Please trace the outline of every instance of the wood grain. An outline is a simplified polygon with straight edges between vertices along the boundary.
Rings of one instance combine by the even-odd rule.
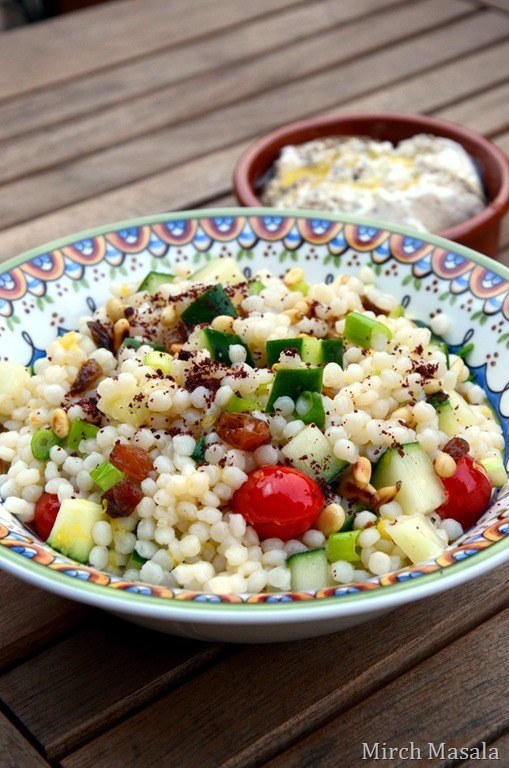
[[[2,37],[0,49],[0,99],[14,96],[96,71],[192,40],[198,40],[204,35],[210,36],[219,30],[295,5],[302,0],[257,0],[253,3],[239,3],[235,0],[223,0],[219,3],[208,3],[201,0],[142,0],[117,0],[30,27],[17,29]]]
[[[15,728],[5,717],[1,712],[0,714],[0,763],[3,768],[48,768],[48,764],[36,751],[32,746]]]
[[[496,569],[489,576],[447,594],[409,606],[380,619],[331,636],[281,645],[244,648],[172,693],[166,696],[62,761],[65,768],[106,768],[121,760],[125,768],[133,768],[141,762],[146,765],[241,766],[253,766],[338,713],[346,710],[483,620],[507,604],[509,597],[509,567]],[[22,718],[48,748],[46,736],[38,729],[38,716],[25,708]],[[165,726],[170,720],[179,723],[178,733],[170,734]],[[23,702],[16,702],[18,714]],[[225,738],[225,734],[235,734],[233,738]]]
[[[503,766],[509,765],[509,733],[505,733],[504,735],[489,744],[490,747],[493,747],[498,750],[498,765]],[[483,764],[478,760],[468,760],[461,763],[459,768],[475,768]]]
[[[9,615],[9,620],[0,622],[0,669],[19,661],[29,654],[37,651],[50,642],[55,642],[87,618],[89,612],[87,608],[42,591],[16,579],[0,571],[0,592],[3,606],[12,606]]]
[[[14,256],[30,248],[66,235],[121,219],[169,210],[199,207],[230,188],[234,164],[244,149],[244,141],[225,149],[213,152],[143,180],[126,185],[117,190],[97,195],[88,200],[64,207],[54,212],[38,217],[30,222],[30,226],[17,225],[0,231],[0,261]],[[397,94],[403,94],[397,106],[405,112],[413,108],[441,115],[440,105],[443,98],[448,99],[448,89],[437,87],[440,82],[452,82],[454,92],[459,94],[457,86],[463,82],[461,95],[474,104],[473,117],[474,122],[478,112],[475,108],[476,98],[469,95],[464,83],[470,83],[475,95],[482,86],[487,89],[498,71],[504,72],[509,51],[509,42],[465,58],[412,79],[410,86],[392,85],[364,98],[360,104],[357,100],[348,103],[348,108],[377,109],[389,108]],[[496,137],[496,142],[504,151],[509,152],[509,133]],[[509,218],[505,219],[502,240],[502,251],[509,242]],[[235,199],[230,197],[230,204],[235,205]],[[488,132],[492,133],[491,126],[487,125]],[[475,121],[470,127],[476,127]]]
[[[249,20],[242,24],[227,28],[199,41],[182,42],[174,47],[70,80],[0,102],[0,140],[42,130],[121,102],[166,88],[173,83],[201,75],[205,75],[214,82],[224,77],[224,70],[231,67],[235,70],[236,63],[246,59],[260,57],[275,48],[282,50],[288,45],[369,14],[371,24],[376,23],[377,11],[383,11],[402,0],[388,0],[381,7],[378,0],[324,0],[319,3],[315,2],[290,6],[268,16]],[[193,83],[187,85],[192,95]]]
[[[316,766],[320,768],[337,768],[337,754],[346,765],[363,765],[373,768],[380,764],[380,759],[363,759],[363,743],[407,747],[411,741],[415,744],[414,764],[436,767],[452,764],[453,760],[444,760],[428,747],[429,742],[437,747],[444,741],[446,756],[448,748],[473,748],[483,740],[489,741],[509,725],[508,689],[509,683],[509,668],[505,661],[505,639],[509,625],[509,611],[505,611],[469,633],[355,707],[299,743],[295,747],[266,764],[267,768],[301,768],[305,766]],[[408,764],[408,754],[399,756],[396,752],[390,761],[391,768],[403,768]]]
[[[83,624],[81,632],[66,639],[0,677],[0,697],[16,714],[28,729],[44,746],[49,756],[54,757],[77,746],[84,740],[105,729],[126,713],[149,701],[160,692],[168,690],[190,674],[194,674],[224,652],[222,646],[169,637],[163,634],[151,632],[94,611]]]
[[[205,154],[250,137],[279,123],[303,115],[303,103],[307,114],[329,107],[340,99],[387,84],[397,78],[403,67],[408,75],[420,70],[424,58],[429,66],[447,61],[469,50],[477,50],[490,42],[495,43],[509,34],[509,19],[499,19],[495,14],[483,13],[456,23],[449,28],[443,28],[343,65],[340,70],[333,69],[263,93],[239,104],[230,105],[207,114],[201,119],[170,127],[88,156],[79,158],[67,164],[10,184],[0,189],[0,229],[27,219],[119,187],[200,155]]]
[[[335,67],[355,55],[360,55],[471,12],[458,0],[450,0],[445,4],[440,0],[422,0],[416,3],[386,11],[372,19],[378,34],[373,34],[374,27],[362,20],[344,27],[327,29],[312,37],[276,49],[259,58],[237,61],[235,66],[220,70],[214,69],[191,80],[187,79],[111,107],[54,126],[51,131],[46,128],[6,142],[2,145],[0,153],[0,184],[91,154],[133,141],[138,137],[149,136],[183,122],[187,123],[212,111],[217,114],[221,107],[241,102],[258,93],[283,86],[290,82],[298,81],[323,68]],[[153,159],[165,165],[175,163],[175,147],[183,144],[171,142],[160,156],[154,154]],[[141,173],[157,170],[153,166],[149,169],[139,169]],[[193,59],[195,55],[192,48],[187,52]],[[325,21],[332,14],[324,12]],[[179,62],[183,54],[179,50]]]

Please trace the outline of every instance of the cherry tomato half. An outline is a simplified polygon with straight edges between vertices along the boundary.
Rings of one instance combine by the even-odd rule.
[[[290,467],[268,465],[261,467],[250,473],[247,480],[234,494],[231,502],[234,512],[241,514],[248,524],[252,525],[261,539],[276,537],[285,540],[297,537],[313,526],[324,504],[324,499],[320,488],[310,477]]]
[[[459,522],[465,531],[474,525],[486,509],[490,501],[492,489],[490,480],[484,469],[467,454],[460,457],[456,460],[456,471],[450,478],[441,478],[446,494],[446,501],[436,510],[443,519],[452,518]]]
[[[44,493],[36,503],[34,517],[34,526],[38,535],[42,540],[46,541],[49,537],[61,505],[57,495],[54,494]]]

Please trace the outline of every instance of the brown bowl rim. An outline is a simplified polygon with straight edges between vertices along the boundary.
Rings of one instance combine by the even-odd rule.
[[[252,165],[260,154],[275,145],[278,151],[285,143],[291,143],[291,137],[300,132],[314,129],[327,128],[356,120],[367,122],[384,121],[399,124],[411,124],[424,131],[452,138],[463,144],[465,140],[478,146],[485,155],[489,155],[498,164],[501,175],[501,183],[497,194],[478,214],[454,226],[435,233],[444,238],[455,241],[502,218],[509,209],[509,159],[501,149],[486,137],[474,130],[454,122],[418,114],[393,112],[350,112],[302,119],[284,124],[256,139],[244,152],[235,165],[233,176],[233,185],[236,196],[240,203],[245,206],[265,207],[263,203],[255,194],[250,180]]]

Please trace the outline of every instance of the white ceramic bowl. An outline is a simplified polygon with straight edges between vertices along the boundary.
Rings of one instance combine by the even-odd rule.
[[[312,281],[329,280],[339,271],[355,274],[363,264],[372,266],[379,286],[398,297],[414,316],[427,322],[438,307],[453,318],[447,340],[453,349],[469,340],[476,346],[467,361],[500,417],[507,444],[509,432],[509,271],[489,259],[438,237],[417,235],[399,227],[312,212],[280,212],[258,209],[229,209],[163,214],[104,227],[38,248],[7,263],[0,278],[0,334],[3,356],[29,365],[57,334],[73,328],[78,318],[106,300],[109,280],[138,279],[151,269],[166,269],[173,261],[188,258],[197,266],[211,256],[234,256],[247,274],[263,266],[277,272],[300,262]],[[504,487],[475,528],[437,559],[358,584],[331,587],[311,593],[216,596],[129,582],[83,566],[53,551],[0,506],[0,567],[26,581],[68,598],[100,607],[137,623],[167,632],[201,639],[243,642],[268,642],[309,637],[344,628],[470,580],[509,559],[509,492]]]

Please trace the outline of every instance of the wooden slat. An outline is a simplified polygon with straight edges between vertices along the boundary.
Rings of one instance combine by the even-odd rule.
[[[171,126],[200,117],[212,110],[217,114],[220,108],[248,98],[253,95],[306,77],[320,69],[336,66],[341,62],[435,26],[474,12],[460,0],[423,0],[402,7],[398,6],[376,17],[372,24],[366,24],[364,19],[344,27],[334,28],[288,46],[278,47],[261,58],[249,59],[224,70],[213,70],[191,80],[185,80],[101,111],[54,126],[52,130],[43,129],[3,143],[0,153],[0,183],[5,183],[77,158],[130,142],[144,136],[153,137],[155,132],[171,130]],[[173,141],[162,153],[152,153],[152,163],[170,164],[175,162],[175,146],[182,153],[182,145]],[[187,55],[196,56],[192,47]],[[330,15],[325,8],[324,20]],[[146,168],[137,172],[146,173]]]
[[[422,72],[385,88],[380,88],[366,95],[348,101],[348,110],[380,110],[418,112],[433,112],[470,97],[478,91],[488,91],[509,76],[509,41],[505,41],[475,53],[470,53],[447,64]],[[341,108],[339,103],[331,112]]]
[[[489,746],[495,748],[498,752],[498,760],[495,764],[493,760],[493,765],[505,766],[509,765],[509,733],[505,733],[504,735],[492,742],[491,742]],[[459,768],[477,768],[484,763],[477,759],[473,760],[468,759],[468,760],[460,764]]]
[[[70,162],[63,168],[57,168],[10,184],[0,189],[0,229],[41,214],[124,185],[138,178],[146,177],[176,163],[195,157],[202,147],[210,152],[267,129],[272,122],[281,122],[303,115],[303,104],[307,113],[315,112],[354,94],[392,81],[400,75],[403,66],[409,75],[421,69],[423,60],[430,66],[504,38],[509,33],[509,22],[490,13],[483,13],[433,33],[429,33],[334,69],[268,92],[243,102],[207,114],[203,118],[165,129],[87,157]],[[177,157],[175,147],[179,148]]]
[[[168,210],[196,207],[228,189],[234,165],[246,145],[242,142],[226,149],[217,151],[141,181],[132,183],[112,192],[108,192],[32,220],[29,225],[18,225],[0,232],[0,261],[15,255],[27,249],[73,232],[100,225],[123,218]],[[452,82],[454,92],[465,97],[469,95],[465,83],[470,83],[475,94],[484,82],[481,73],[486,73],[486,88],[495,74],[497,66],[503,71],[509,50],[509,43],[486,50],[414,78],[409,83],[392,85],[364,98],[361,105],[357,100],[347,103],[347,108],[384,109],[389,107],[398,94],[409,94],[397,103],[399,109],[429,111],[440,115],[439,107],[444,98],[449,101],[448,87],[440,89],[439,82]],[[509,152],[509,133],[495,139],[502,149]],[[502,243],[509,244],[509,219],[507,219]]]
[[[489,741],[509,724],[509,711],[507,705],[507,690],[509,683],[509,667],[506,663],[506,637],[509,626],[509,612],[505,611],[449,646],[416,668],[299,743],[293,748],[266,764],[267,768],[287,768],[318,765],[322,768],[337,768],[338,753],[344,765],[364,765],[374,768],[381,763],[380,759],[363,759],[363,744],[408,747],[411,741],[415,746],[414,753],[394,754],[389,763],[392,768],[403,768],[407,764],[440,766],[456,764],[457,758],[444,759],[428,746],[430,742],[437,748],[444,741],[446,758],[448,748],[473,748],[484,740]],[[496,766],[496,762],[484,761],[488,765]]]
[[[2,768],[48,768],[48,764],[36,751],[32,746],[15,728],[5,717],[4,715],[0,713],[0,759]]]
[[[51,757],[67,751],[106,728],[127,712],[131,711],[209,663],[223,652],[222,646],[175,638],[143,629],[94,611],[80,633],[68,638],[6,673],[0,679],[0,697],[43,745]],[[26,697],[27,691],[37,691],[37,696]]]
[[[484,5],[493,8],[499,9],[505,11],[509,13],[509,0],[480,0]]]
[[[104,69],[123,62],[214,33],[231,25],[245,23],[252,19],[295,5],[302,0],[258,0],[252,3],[240,3],[236,0],[222,0],[218,3],[209,3],[202,0],[121,0],[115,0],[80,12],[49,20],[32,27],[17,29],[2,37],[0,49],[0,99],[13,96]]]
[[[9,613],[9,619],[0,622],[0,669],[17,661],[41,648],[51,641],[56,641],[86,619],[90,611],[84,607],[39,590],[0,571],[0,591],[3,606],[13,606]]]
[[[0,140],[49,127],[133,98],[167,88],[170,84],[199,75],[212,75],[212,85],[222,79],[224,67],[235,67],[236,61],[262,55],[275,48],[279,48],[359,18],[369,15],[371,25],[378,19],[377,11],[384,10],[402,0],[390,0],[381,7],[378,0],[325,0],[303,5],[290,6],[277,13],[220,31],[216,35],[187,43],[138,59],[41,90],[0,102]],[[173,101],[172,108],[179,108],[178,96]],[[193,95],[193,84],[189,84],[189,95]]]
[[[509,129],[509,109],[501,109],[501,104],[509,104],[509,83],[505,82],[499,86],[492,88],[481,94],[474,100],[468,100],[444,110],[443,115],[446,119],[473,126],[481,133],[500,133]],[[505,60],[507,65],[509,56]],[[501,61],[501,67],[505,66]]]
[[[106,768],[120,762],[126,768],[144,765],[177,765],[248,767],[259,763],[337,713],[366,698],[371,692],[447,644],[509,602],[508,567],[494,570],[489,576],[447,594],[409,606],[370,623],[326,637],[274,646],[245,648],[139,713],[62,761],[64,768]],[[28,723],[31,730],[38,727],[37,718],[33,712]],[[172,734],[166,726],[170,721],[180,725]],[[35,729],[43,743],[45,736]],[[29,715],[26,705],[23,720]]]

